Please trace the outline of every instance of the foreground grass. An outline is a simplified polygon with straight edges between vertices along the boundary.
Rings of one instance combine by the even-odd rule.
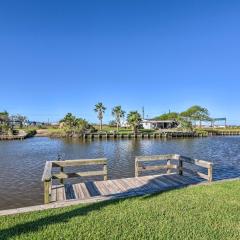
[[[201,186],[171,191],[156,195],[85,205],[50,210],[0,218],[0,239],[108,239],[214,239],[240,239],[240,181],[233,181],[231,182],[219,183],[208,186]]]

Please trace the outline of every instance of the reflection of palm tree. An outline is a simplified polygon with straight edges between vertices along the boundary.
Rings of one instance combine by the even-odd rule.
[[[98,113],[98,118],[100,121],[100,130],[102,130],[102,122],[103,116],[105,112],[106,108],[103,104],[103,103],[100,102],[96,104],[95,107],[94,111]]]
[[[121,122],[121,118],[123,118],[125,114],[125,111],[122,110],[121,106],[117,106],[112,109],[112,114],[115,118],[115,120],[117,124],[117,131],[119,131],[119,126]]]

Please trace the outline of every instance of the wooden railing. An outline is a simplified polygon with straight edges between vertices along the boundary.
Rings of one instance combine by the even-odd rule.
[[[99,176],[103,176],[104,180],[107,180],[107,160],[106,158],[102,158],[100,159],[86,159],[76,160],[54,161],[48,161],[46,162],[42,178],[42,180],[44,183],[44,203],[49,203],[51,198],[51,194],[52,182],[53,179],[58,179],[63,185],[65,179],[73,178],[78,177],[88,177]],[[64,167],[69,167],[90,166],[91,165],[103,165],[103,170],[92,171],[70,172],[64,172]],[[56,167],[60,168],[60,172],[58,173],[52,173],[52,168],[56,168]]]
[[[178,158],[181,163],[182,167],[181,166],[182,172],[182,173],[186,173],[192,175],[200,177],[210,182],[212,182],[213,166],[214,165],[210,162],[204,160],[200,160],[187,157],[179,155],[177,155]],[[204,169],[206,169],[207,173],[203,173]]]
[[[164,155],[142,156],[137,156],[135,159],[135,176],[138,177],[140,173],[146,172],[149,171],[156,171],[160,170],[165,169],[167,174],[171,173],[173,169],[180,175],[188,174],[189,175],[193,175],[204,179],[210,182],[212,181],[212,168],[213,164],[210,162],[206,162],[208,161],[194,159],[187,157],[175,154],[166,154],[168,155]],[[158,164],[154,164],[149,165],[149,163],[154,161],[158,161]],[[159,162],[164,161],[167,163],[165,164],[159,164]],[[201,171],[207,171],[207,174]]]

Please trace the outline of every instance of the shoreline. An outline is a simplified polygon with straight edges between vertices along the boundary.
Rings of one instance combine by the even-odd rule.
[[[6,216],[19,214],[33,212],[46,210],[51,209],[61,208],[82,204],[88,204],[105,201],[110,201],[118,199],[122,199],[120,198],[115,197],[110,197],[106,199],[103,200],[103,199],[99,197],[95,197],[86,201],[80,200],[68,200],[61,202],[57,202],[45,204],[35,205],[24,207],[8,209],[0,210],[0,216]],[[206,182],[201,183],[197,185],[191,185],[184,187],[187,188],[195,188],[199,186],[206,186],[213,185],[221,183],[235,181],[239,181],[240,179],[239,177],[235,177],[237,178],[233,178],[218,180],[214,181],[210,183]],[[122,198],[125,199],[127,198]]]
[[[19,140],[23,140],[27,138],[34,137],[43,137],[56,138],[89,139],[127,139],[161,139],[184,138],[198,138],[202,137],[221,136],[240,136],[240,130],[235,131],[233,130],[216,130],[208,131],[203,129],[203,132],[193,131],[166,131],[146,133],[141,132],[137,133],[90,133],[82,134],[68,135],[62,131],[58,131],[52,132],[47,129],[40,129],[38,130],[31,130],[23,135],[19,135],[9,136],[5,135],[0,137],[0,141]]]

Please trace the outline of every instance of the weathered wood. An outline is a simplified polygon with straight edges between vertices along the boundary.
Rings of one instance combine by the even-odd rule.
[[[167,159],[167,174],[170,174],[171,172],[171,168],[170,165],[171,167],[171,163],[170,159]]]
[[[72,160],[56,161],[52,161],[52,166],[55,167],[66,167],[79,166],[94,165],[98,165],[105,164],[107,163],[107,159],[105,158],[100,158],[98,159],[88,159]]]
[[[65,201],[66,200],[65,189],[64,185],[60,185],[56,188],[57,192],[57,200],[60,201]]]
[[[183,171],[191,175],[197,176],[207,180],[209,181],[210,177],[207,175],[198,171],[192,170],[193,169],[183,168]]]
[[[143,156],[136,156],[135,160],[139,162],[146,161],[155,161],[155,160],[157,161],[171,159],[175,159],[176,155],[174,154],[169,154],[165,155],[159,155]]]
[[[212,164],[213,163],[202,160],[193,159],[188,157],[183,156],[179,156],[181,157],[179,158],[185,162],[199,166],[205,168],[209,168]]]
[[[47,181],[51,180],[52,176],[51,172],[52,170],[52,162],[50,161],[46,161],[43,174],[42,177],[42,181],[45,182],[43,181]]]
[[[210,167],[208,169],[208,181],[211,182],[212,182],[213,177],[212,176],[213,169],[211,164]]]
[[[103,172],[106,173],[102,175],[104,175],[104,179],[106,182],[107,178],[107,164],[104,164],[103,168]]]
[[[145,171],[153,171],[165,169],[177,169],[177,165],[171,164],[167,165],[153,166],[146,166],[146,165],[138,167],[138,171],[144,172]]]
[[[89,172],[85,172],[69,173],[61,172],[57,174],[52,174],[52,178],[55,179],[64,179],[78,177],[83,177],[100,176],[105,176],[107,175],[107,171],[87,171]]]
[[[188,185],[196,184],[203,180],[212,181],[212,164],[202,160],[198,160],[185,157],[175,154],[169,154],[165,155],[145,156],[135,157],[135,178],[129,178],[113,180],[107,180],[107,162],[105,159],[89,160],[69,160],[70,162],[65,161],[51,162],[46,163],[43,176],[44,184],[44,202],[48,203],[51,201],[61,201],[77,199],[88,199],[96,197],[109,197],[117,196],[122,197],[135,196],[147,194],[174,188],[177,188]],[[66,184],[51,188],[51,183],[52,179],[64,179],[76,177],[88,177],[90,176],[104,176],[104,181],[99,181],[74,184]],[[64,167],[73,166],[97,165],[102,163],[103,167],[103,170],[78,172],[64,172]],[[138,177],[139,172],[154,171],[160,170],[165,168],[168,172],[166,174]],[[207,168],[208,173],[207,175],[198,171],[198,168],[195,172],[194,166],[202,168]],[[52,166],[61,168],[61,172],[52,174],[51,171]],[[150,161],[165,160],[164,164],[156,162],[152,162],[151,164],[146,164]],[[177,161],[178,161],[178,164],[172,164],[171,160]],[[173,169],[177,169],[177,172],[169,172]],[[186,174],[183,176],[184,171]]]
[[[174,188],[178,188],[184,186],[200,183],[200,180],[196,180],[190,177],[186,176],[181,176],[175,172],[170,174],[160,175],[155,175],[131,178],[119,179],[115,180],[99,181],[92,182],[80,183],[69,185],[70,184],[61,185],[56,188],[57,192],[57,202],[61,201],[70,200],[87,200],[92,198],[101,197],[112,197],[110,198],[119,197],[124,197],[135,196],[159,192]],[[52,188],[55,189],[55,187]]]
[[[57,200],[57,191],[56,193],[57,189],[56,191],[56,186],[53,186],[51,189],[51,202],[56,202]]]
[[[139,174],[137,173],[139,173],[138,168],[138,162],[136,158],[135,161],[135,177],[138,177]]]
[[[50,193],[51,185],[51,180],[45,180],[44,183],[44,203],[46,204],[50,203],[51,197],[50,198],[51,191]]]

